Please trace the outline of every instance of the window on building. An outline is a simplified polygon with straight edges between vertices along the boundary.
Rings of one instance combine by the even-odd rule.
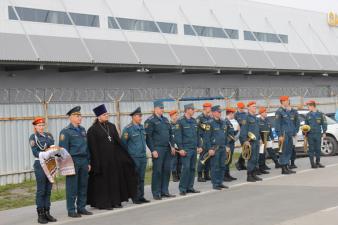
[[[195,36],[193,29],[195,30],[198,36],[208,37],[223,38],[239,39],[239,37],[238,30],[230,29],[225,29],[214,27],[209,27],[193,25],[192,26],[185,24],[184,27],[184,34],[186,35],[190,35]]]
[[[71,25],[72,24],[66,12],[48,10],[38,9],[19,7],[15,7],[18,15],[22,21],[40,22],[45,23],[49,23],[62,24]],[[93,15],[74,13],[71,12],[70,15],[73,20],[75,25],[80,26],[99,27],[99,15]],[[8,6],[9,20],[18,20],[16,15],[12,6]]]
[[[259,41],[263,42],[280,43],[288,43],[288,36],[283,34],[278,34],[268,33],[258,32],[244,31],[244,40],[256,41],[256,39]]]
[[[133,30],[137,31],[156,32],[160,32],[156,25],[154,21],[143,20],[139,20],[126,18],[116,18],[116,19],[123,30]],[[161,22],[157,22],[158,25],[163,33],[176,34],[177,34],[177,24],[173,23]],[[118,29],[118,26],[114,18],[110,17],[108,19],[108,27],[114,29]]]

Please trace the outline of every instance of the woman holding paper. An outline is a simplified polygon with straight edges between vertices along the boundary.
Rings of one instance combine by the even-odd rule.
[[[39,157],[40,152],[44,152],[47,149],[52,145],[54,145],[54,138],[50,133],[44,132],[45,125],[45,121],[42,117],[37,117],[32,123],[34,127],[34,133],[30,136],[29,141],[31,146],[32,152],[35,158],[34,167],[34,171],[36,179],[37,188],[36,193],[36,201],[38,217],[38,223],[43,224],[50,222],[55,222],[57,221],[54,217],[50,215],[50,206],[51,204],[50,199],[52,187],[52,183],[48,179],[43,170],[40,164]]]

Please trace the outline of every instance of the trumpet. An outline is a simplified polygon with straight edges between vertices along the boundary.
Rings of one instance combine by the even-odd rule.
[[[301,130],[304,134],[304,152],[307,153],[308,149],[308,139],[307,134],[311,129],[311,127],[310,126],[305,124],[306,125],[302,125],[300,129],[301,129]]]
[[[285,140],[285,130],[284,133],[282,137],[284,138],[280,141],[279,142],[279,151],[277,152],[282,153],[283,151],[283,147]]]
[[[209,155],[209,153],[206,153],[203,157],[201,161],[200,159],[201,164],[204,165],[205,165],[208,160],[213,156]],[[215,149],[215,151],[217,151],[219,147],[217,146]]]
[[[265,154],[267,147],[268,134],[269,136],[270,131],[261,131],[261,132],[263,136],[264,151]]]
[[[242,155],[245,160],[249,160],[251,157],[252,152],[252,148],[250,142],[251,141],[252,141],[256,140],[256,136],[251,132],[248,132],[248,137],[247,141],[243,143],[242,148]]]

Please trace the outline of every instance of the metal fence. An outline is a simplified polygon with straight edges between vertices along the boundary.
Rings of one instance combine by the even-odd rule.
[[[95,118],[92,109],[101,103],[105,103],[111,115],[111,121],[115,123],[120,130],[130,122],[130,118],[129,113],[133,111],[136,107],[141,106],[144,116],[144,120],[152,114],[153,104],[151,100],[164,97],[168,99],[165,103],[166,117],[169,110],[174,109],[180,109],[181,113],[185,104],[192,102],[198,110],[202,110],[202,105],[206,100],[197,100],[202,96],[195,95],[196,100],[183,98],[191,95],[194,91],[181,89],[171,92],[166,92],[167,95],[153,97],[152,93],[149,93],[149,100],[139,101],[130,101],[129,97],[121,91],[117,91],[103,94],[104,98],[97,99],[88,97],[88,101],[61,102],[62,97],[54,99],[58,92],[29,92],[31,98],[36,100],[30,103],[0,104],[0,185],[22,182],[27,179],[32,179],[32,167],[34,159],[31,152],[28,140],[29,136],[33,131],[31,123],[32,119],[37,116],[42,116],[46,118],[48,131],[53,134],[58,144],[58,135],[62,128],[69,124],[65,114],[69,109],[77,105],[81,105],[83,116],[83,126],[88,129]],[[309,89],[304,89],[303,92],[293,92],[288,89],[271,90],[267,89],[257,91],[259,96],[247,98],[242,97],[233,89],[224,89],[213,93],[208,93],[207,97],[213,94],[217,95],[216,100],[207,100],[214,104],[219,104],[223,108],[227,106],[234,106],[239,99],[246,101],[256,98],[258,106],[264,106],[268,107],[269,111],[274,111],[280,105],[277,96],[286,94],[291,96],[292,105],[297,108],[302,109],[305,103],[309,98],[314,99],[320,103],[319,109],[325,112],[335,112],[338,107],[338,97],[326,91],[327,97],[318,92],[310,92]],[[134,95],[135,99],[139,99],[142,97]]]

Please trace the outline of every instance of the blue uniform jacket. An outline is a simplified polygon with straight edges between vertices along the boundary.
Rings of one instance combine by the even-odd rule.
[[[249,114],[248,114],[246,119],[242,121],[242,124],[240,132],[240,137],[239,137],[241,144],[248,140],[248,134],[249,132],[253,133],[256,137],[256,141],[259,141],[260,139],[260,131],[259,120],[255,115]]]
[[[184,116],[178,120],[180,130],[181,131],[177,133],[177,144],[179,148],[184,150],[189,149],[197,149],[197,147],[201,147],[201,140],[197,123],[196,119],[192,118],[188,119]]]
[[[87,158],[89,163],[90,158],[90,154],[89,149],[87,143],[86,131],[84,127],[80,126],[79,127],[75,127],[71,124],[68,125],[68,126],[61,130],[59,140],[59,146],[65,148],[73,158]]]
[[[305,120],[305,124],[309,125],[311,128],[308,134],[310,135],[313,134],[317,134],[326,133],[327,129],[327,123],[325,115],[321,112],[319,111],[315,111],[317,112],[311,112],[307,113]]]
[[[138,125],[131,123],[130,124],[126,126],[123,130],[121,138],[122,143],[127,150],[131,157],[146,157],[146,133],[144,128],[142,124]]]
[[[42,136],[39,132],[36,133],[31,135],[29,139],[29,140],[34,157],[38,158],[39,157],[39,153],[44,151],[52,145],[54,145],[54,139],[52,135],[50,133],[44,132]]]
[[[149,118],[145,121],[146,139],[146,141],[147,145],[151,152],[155,150],[166,148],[170,146],[174,147],[174,144],[172,132],[170,124],[167,118],[163,116],[159,117],[158,116],[154,114]]]

